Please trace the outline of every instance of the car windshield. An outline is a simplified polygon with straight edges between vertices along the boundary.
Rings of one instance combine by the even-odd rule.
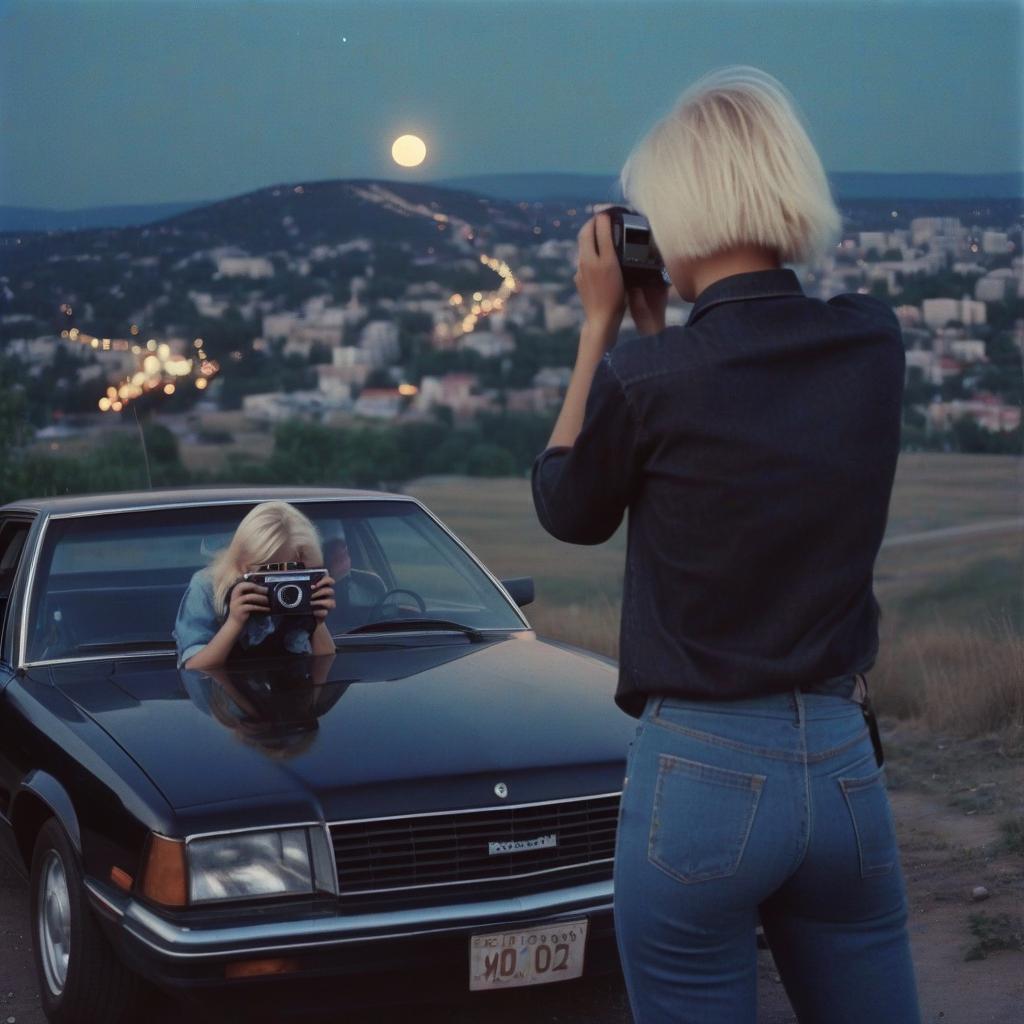
[[[229,543],[236,527],[255,502],[56,518],[49,523],[34,582],[28,625],[27,660],[37,661],[175,646],[172,633],[179,604],[193,573],[211,562],[214,555]],[[336,603],[326,622],[335,637],[375,622],[409,618],[444,620],[479,629],[528,629],[519,613],[470,555],[416,503],[402,500],[345,500],[296,503],[318,528],[328,569],[335,579]]]

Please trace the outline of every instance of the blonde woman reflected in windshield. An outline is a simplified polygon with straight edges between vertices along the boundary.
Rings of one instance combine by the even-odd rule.
[[[317,739],[320,718],[332,708],[348,689],[349,682],[328,681],[335,654],[297,658],[280,657],[263,661],[248,661],[202,670],[184,670],[179,674],[193,703],[230,731],[241,741],[279,759],[291,758],[308,750]]]

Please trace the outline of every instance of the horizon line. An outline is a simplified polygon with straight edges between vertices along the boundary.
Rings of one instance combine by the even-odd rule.
[[[0,201],[0,208],[15,210],[43,210],[55,213],[71,213],[115,207],[129,207],[185,204],[198,205],[215,203],[276,187],[358,180],[368,180],[404,184],[435,185],[443,188],[442,182],[476,178],[546,176],[618,178],[618,172],[582,171],[542,171],[497,171],[475,172],[431,178],[398,178],[357,175],[346,177],[282,180],[214,198],[190,199],[162,199],[100,202],[89,205],[70,207],[43,206],[35,204],[29,205]],[[913,177],[988,178],[1017,176],[1024,179],[1024,169],[1018,170],[969,172],[937,171],[825,171],[826,176],[841,175],[863,175]],[[1021,196],[999,198],[1024,198]]]

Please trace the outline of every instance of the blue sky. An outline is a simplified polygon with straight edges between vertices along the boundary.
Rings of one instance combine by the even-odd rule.
[[[0,204],[68,208],[108,204],[216,199],[280,182],[356,177],[420,180],[479,173],[550,171],[615,173],[644,130],[671,107],[683,88],[709,69],[732,63],[751,63],[777,76],[797,99],[827,170],[976,173],[1022,170],[1021,4],[922,0],[794,3],[777,0],[654,3],[647,0],[525,0],[274,2],[202,0],[0,0]],[[390,142],[406,131],[420,135],[428,145],[427,161],[414,171],[400,169],[390,160]]]

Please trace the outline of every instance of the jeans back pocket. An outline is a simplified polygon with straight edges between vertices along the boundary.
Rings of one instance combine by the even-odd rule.
[[[670,876],[686,884],[731,876],[738,870],[750,833],[766,776],[733,771],[666,754],[660,754],[648,846],[648,860]]]
[[[849,809],[856,837],[862,878],[885,874],[893,869],[897,856],[897,845],[894,822],[884,779],[884,767],[880,767],[865,776],[857,778],[841,777],[838,781]]]

